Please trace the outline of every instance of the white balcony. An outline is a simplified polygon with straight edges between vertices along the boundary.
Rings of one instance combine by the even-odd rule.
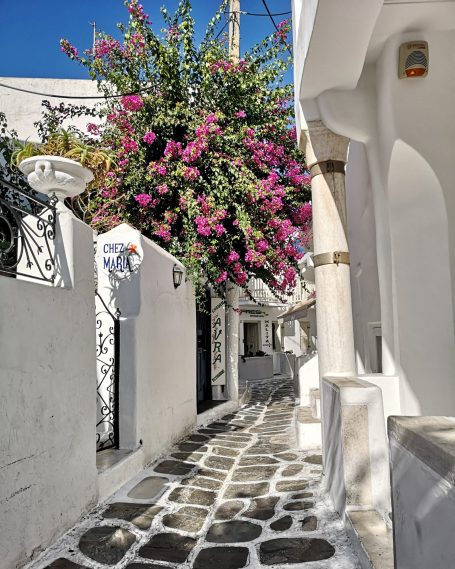
[[[261,279],[254,278],[249,281],[248,289],[256,302],[281,305],[285,304],[290,305],[307,299],[314,288],[314,285],[305,282],[306,290],[303,285],[303,281],[298,281],[293,293],[293,294],[282,299],[277,298],[273,293]],[[242,290],[240,294],[240,302],[245,303],[249,303],[253,302],[246,292]]]

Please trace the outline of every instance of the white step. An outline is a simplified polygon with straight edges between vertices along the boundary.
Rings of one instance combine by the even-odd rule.
[[[367,510],[365,511],[350,511],[346,513],[346,528],[352,544],[359,559],[362,569],[394,569],[393,540],[393,533],[384,520],[376,510]]]
[[[297,407],[296,422],[297,437],[299,448],[303,450],[309,450],[320,449],[322,444],[321,427],[321,423],[319,419],[314,417],[312,412],[311,407]]]
[[[310,392],[310,404],[312,411],[314,417],[319,419],[320,421],[321,417],[321,406],[320,389],[311,389]]]

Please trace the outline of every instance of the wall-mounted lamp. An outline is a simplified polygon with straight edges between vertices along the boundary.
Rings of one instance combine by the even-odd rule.
[[[429,54],[428,43],[425,41],[415,41],[402,44],[400,47],[399,56],[399,78],[419,78],[427,76],[429,63]]]
[[[173,280],[174,288],[178,288],[181,285],[182,279],[184,272],[182,268],[178,265],[174,263],[173,270]]]

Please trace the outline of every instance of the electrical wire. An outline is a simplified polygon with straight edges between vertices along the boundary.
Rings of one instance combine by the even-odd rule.
[[[227,28],[229,24],[229,19],[224,25],[217,35],[216,35],[215,39],[218,39],[226,29]]]
[[[85,96],[63,95],[51,94],[39,92],[34,91],[9,85],[0,82],[0,87],[12,90],[41,96],[45,97],[63,99],[82,99],[86,100],[101,99],[109,99],[120,98],[124,96],[135,95],[148,92],[152,89],[144,89],[133,92],[118,94],[114,95],[96,96]]]
[[[280,31],[278,27],[268,6],[266,0],[262,0],[262,3],[277,32],[280,33]],[[293,55],[289,45],[286,45],[287,49],[291,56],[292,57]]]
[[[264,16],[265,17],[269,17],[271,16],[267,13],[254,13],[243,11],[238,12],[242,15],[244,15],[260,17]],[[274,17],[288,15],[292,14],[292,11],[285,11],[287,12],[274,13],[270,15]],[[226,14],[229,12],[225,12]]]

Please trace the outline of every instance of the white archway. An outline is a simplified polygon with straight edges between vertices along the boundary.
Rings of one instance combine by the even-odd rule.
[[[388,180],[388,193],[392,254],[394,320],[395,333],[398,338],[401,404],[403,414],[453,414],[455,407],[455,338],[454,331],[447,212],[441,185],[433,170],[422,156],[407,144],[400,140],[395,143],[391,156]]]

